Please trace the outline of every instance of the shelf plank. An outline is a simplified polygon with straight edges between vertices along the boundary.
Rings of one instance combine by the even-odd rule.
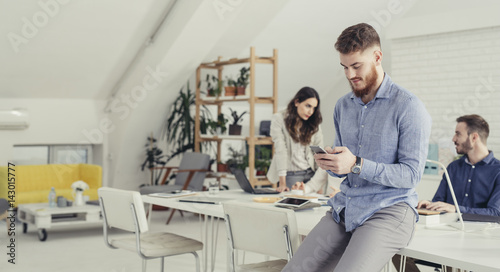
[[[222,66],[234,64],[248,63],[251,61],[250,58],[244,58],[240,59],[234,58],[233,59],[222,61],[217,60],[212,62],[204,63],[201,64],[200,67],[205,68],[211,69],[216,69],[220,66]],[[274,64],[275,60],[274,57],[256,57],[255,60],[256,63],[273,64]]]
[[[258,58],[260,59],[256,59],[256,63],[265,64],[272,64],[274,63],[274,59],[270,58]]]
[[[200,103],[204,105],[218,105],[224,102],[247,102],[251,100],[252,99],[248,96],[221,96],[217,97],[205,97],[204,99],[200,99]],[[272,97],[255,97],[255,103],[262,104],[273,104],[275,99]]]
[[[231,140],[244,140],[248,141],[251,137],[248,136],[236,135],[217,135],[201,134],[200,136],[200,140],[205,141],[210,141]],[[253,137],[255,140],[256,144],[261,145],[265,145],[272,144],[272,138],[270,137],[258,135]]]

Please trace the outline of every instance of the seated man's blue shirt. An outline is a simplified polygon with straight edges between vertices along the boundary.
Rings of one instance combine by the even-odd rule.
[[[415,188],[422,176],[426,162],[431,125],[431,119],[423,104],[415,95],[392,82],[391,78],[386,73],[384,79],[374,99],[366,104],[358,97],[351,93],[342,97],[336,104],[334,114],[335,134],[335,146],[345,146],[354,154],[364,159],[360,175],[349,173],[340,185],[341,192],[327,202],[332,208],[332,215],[336,223],[340,221],[339,213],[345,208],[345,221],[346,231],[352,231],[380,209],[402,202],[406,203],[415,210],[418,200]],[[330,175],[339,176],[330,171]]]
[[[493,153],[491,150],[489,155],[479,162],[473,165],[469,161],[466,155],[455,161],[449,164],[447,168],[457,201],[461,212],[466,213],[500,216],[500,161],[494,157]],[[446,180],[444,176],[432,201],[440,201],[449,203],[454,205],[453,199]]]

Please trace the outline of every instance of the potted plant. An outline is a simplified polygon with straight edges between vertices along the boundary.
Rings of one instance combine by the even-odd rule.
[[[227,164],[220,161],[217,164],[217,172],[229,172],[228,169],[228,168]]]
[[[187,81],[187,87],[185,91],[181,88],[179,95],[172,105],[170,115],[167,119],[162,128],[162,138],[165,139],[172,151],[166,158],[166,163],[175,157],[182,154],[187,151],[191,151],[194,152],[195,148],[194,142],[195,132],[195,118],[191,115],[192,111],[192,107],[194,107],[196,98],[195,93],[190,90],[189,83]],[[200,108],[200,130],[201,134],[206,134],[208,129],[208,123],[212,116],[209,110],[205,105]],[[213,147],[211,142],[202,142],[200,149],[201,152],[205,152]]]
[[[227,166],[231,166],[244,170],[248,165],[248,156],[247,156],[242,152],[238,151],[231,146],[228,148],[229,154],[229,158],[226,162]]]
[[[218,79],[217,77],[213,75],[207,74],[206,78],[207,86],[207,96],[213,97],[220,96],[222,92],[223,81]]]
[[[236,88],[236,91],[237,95],[245,95],[245,90],[249,83],[249,79],[250,69],[249,67],[242,67],[239,74],[235,84]]]
[[[237,94],[237,81],[229,77],[226,77],[226,80],[228,85],[224,87],[225,91],[225,96],[236,96]]]
[[[247,113],[246,111],[239,115],[238,114],[235,110],[234,112],[231,108],[229,108],[231,112],[231,116],[233,120],[233,123],[229,125],[229,135],[241,135],[241,132],[242,126],[238,124],[242,119],[243,115]]]
[[[224,134],[227,129],[226,126],[226,124],[228,121],[222,113],[217,116],[217,120],[209,120],[208,122],[208,126],[213,135],[220,135]]]
[[[164,157],[163,152],[160,148],[157,147],[157,139],[154,138],[151,132],[151,136],[147,138],[147,142],[145,146],[146,148],[146,158],[141,167],[141,171],[145,171],[143,170],[147,167],[150,171],[150,185],[157,185],[159,180],[162,175],[163,170],[156,174],[152,169],[159,166],[163,166],[167,163],[161,159]]]
[[[259,149],[259,154],[260,154],[259,158],[255,160],[255,164],[256,174],[258,176],[262,176],[266,175],[267,172],[271,163],[271,157],[272,149],[268,147],[262,145]]]

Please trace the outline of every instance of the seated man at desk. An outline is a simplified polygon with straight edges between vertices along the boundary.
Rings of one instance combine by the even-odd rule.
[[[447,168],[460,210],[460,212],[465,213],[500,216],[500,161],[494,157],[493,151],[488,150],[486,145],[489,132],[489,125],[481,116],[473,114],[462,116],[456,119],[457,122],[455,134],[452,140],[455,145],[457,153],[463,155],[460,159],[456,160],[449,164]],[[417,208],[423,208],[431,210],[455,213],[456,209],[444,174],[443,178],[432,201],[424,200],[419,201]],[[420,271],[415,264],[415,260],[407,257],[406,267],[406,271]],[[400,256],[396,255],[393,259],[393,262],[399,271]]]

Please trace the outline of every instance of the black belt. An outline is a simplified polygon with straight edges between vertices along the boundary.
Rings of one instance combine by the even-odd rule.
[[[306,175],[305,174],[311,173],[314,171],[310,168],[309,168],[305,170],[295,171],[287,171],[287,176]]]

